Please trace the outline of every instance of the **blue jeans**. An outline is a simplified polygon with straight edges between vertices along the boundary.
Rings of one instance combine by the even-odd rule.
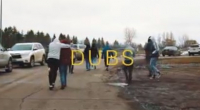
[[[150,59],[150,66],[152,74],[153,75],[158,75],[159,70],[157,68],[157,66],[156,68],[158,58],[154,57]]]
[[[66,65],[60,65],[59,69],[60,75],[61,86],[62,85],[67,85],[67,74],[68,66]]]
[[[85,59],[86,67],[87,70],[90,70],[90,64],[89,59]]]
[[[93,63],[95,67],[96,65],[97,59],[98,58],[94,57],[92,59],[92,65]]]

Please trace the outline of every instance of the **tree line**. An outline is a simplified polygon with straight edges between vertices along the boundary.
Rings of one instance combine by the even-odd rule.
[[[10,48],[16,43],[34,42],[38,42],[42,44],[45,48],[48,46],[51,41],[56,38],[56,37],[55,33],[51,39],[50,35],[47,33],[46,33],[39,31],[35,32],[32,30],[27,31],[27,32],[25,35],[22,30],[21,32],[15,27],[6,27],[5,29],[1,30],[0,30],[2,34],[1,42],[2,46],[6,48]],[[78,37],[76,36],[71,36],[68,34],[66,35],[62,33],[61,32],[59,36],[58,36],[60,40],[64,39],[68,39],[69,40],[74,44],[80,43],[85,44],[90,44],[94,43],[96,44],[98,48],[100,48],[104,47],[106,43],[110,43],[109,42],[105,42],[103,37],[96,39],[94,37],[91,43],[89,39],[87,36],[83,42],[78,40]],[[117,47],[119,46],[119,43],[116,39],[113,44],[111,44],[112,46]]]
[[[192,45],[193,44],[197,44],[198,42],[196,40],[192,39],[191,40],[187,34],[186,36],[186,34],[178,38],[178,40],[175,40],[174,36],[172,32],[164,32],[163,34],[158,36],[157,39],[158,44],[160,48],[162,48],[166,46],[177,46],[181,48],[186,48]]]

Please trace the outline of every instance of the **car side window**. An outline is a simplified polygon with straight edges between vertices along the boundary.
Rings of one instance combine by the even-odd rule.
[[[40,49],[43,49],[44,48],[40,43],[39,45]]]
[[[33,48],[35,49],[39,49],[38,48],[37,44],[34,44]]]

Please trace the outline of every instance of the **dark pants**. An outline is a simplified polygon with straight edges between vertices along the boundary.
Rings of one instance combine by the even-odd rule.
[[[146,57],[146,66],[147,64],[146,68],[147,67],[149,72],[149,76],[153,75],[152,74],[150,64],[150,57]]]
[[[70,65],[69,66],[69,72],[72,73],[73,73],[74,67],[74,65],[72,64]],[[75,57],[73,60],[74,64],[75,62]]]
[[[133,64],[132,64],[129,66],[124,65],[123,69],[125,74],[126,80],[127,83],[130,84],[131,84],[132,80]],[[130,64],[131,62],[131,60],[129,60],[125,61],[126,64]]]
[[[107,64],[110,62],[110,58],[108,58],[108,61],[107,63],[107,58],[105,57],[104,56],[104,61],[105,67],[109,68],[108,67],[110,66]]]
[[[67,83],[67,72],[69,65],[60,65],[59,69],[60,75],[60,79],[62,87],[63,86],[65,85],[66,87]]]
[[[49,84],[51,85],[55,84],[56,79],[57,75],[57,71],[59,67],[59,60],[53,58],[49,58],[47,62],[48,64],[49,69],[50,67],[49,74]]]

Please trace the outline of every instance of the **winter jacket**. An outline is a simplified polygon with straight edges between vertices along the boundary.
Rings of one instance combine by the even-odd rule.
[[[70,48],[70,45],[61,43],[58,39],[54,39],[54,41],[49,44],[48,59],[51,58],[55,59],[60,60],[60,54],[61,48]]]
[[[71,63],[71,51],[72,53],[71,48],[61,48],[60,59],[60,64],[65,65],[70,65]],[[67,40],[62,40],[61,43],[69,44],[70,42]]]
[[[60,64],[65,65],[70,65],[71,63],[71,52],[72,52],[70,48],[63,48],[61,49],[60,60]]]
[[[99,53],[97,48],[95,44],[92,44],[91,51],[91,57],[94,58],[99,57]]]
[[[90,45],[87,44],[85,49],[83,53],[84,55],[85,60],[89,60],[89,57]]]
[[[131,46],[128,46],[125,48],[125,50],[128,50],[125,52],[125,56],[129,57],[129,58],[125,58],[125,61],[131,60],[129,58],[133,59],[135,57],[135,51],[134,48],[132,48]],[[130,51],[132,51],[130,52]],[[131,52],[132,52],[132,53]]]
[[[109,47],[108,43],[103,49],[102,53],[102,57],[105,58],[108,56],[111,56],[113,55],[113,52],[107,52],[109,50],[113,50]],[[108,55],[106,54],[108,53]]]
[[[148,46],[149,50],[151,59],[153,57],[159,57],[159,50],[157,50],[156,45],[154,42],[155,41],[150,40],[149,43],[149,48]]]

